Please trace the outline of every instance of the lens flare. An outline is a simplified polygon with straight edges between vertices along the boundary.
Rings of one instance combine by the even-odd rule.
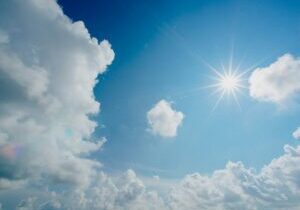
[[[1,146],[0,149],[0,156],[1,156],[7,159],[12,161],[17,159],[17,158],[20,154],[22,151],[22,147],[20,145],[6,144],[8,145]]]

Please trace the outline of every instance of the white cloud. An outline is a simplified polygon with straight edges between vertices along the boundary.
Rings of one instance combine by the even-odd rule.
[[[97,39],[91,37],[82,21],[72,22],[62,11],[55,0],[0,1],[0,131],[0,177],[8,185],[9,181],[20,180],[29,178],[36,179],[46,176],[48,181],[73,183],[81,187],[87,186],[96,172],[95,169],[101,165],[98,161],[88,159],[86,155],[100,148],[102,144],[101,140],[95,140],[91,135],[98,124],[90,119],[90,114],[96,114],[99,110],[99,103],[95,100],[93,89],[97,81],[97,75],[105,71],[107,65],[111,63],[114,57],[114,53],[107,41],[98,42]]]
[[[292,134],[295,139],[300,139],[300,127],[299,127],[292,133],[294,134]]]
[[[42,192],[44,198],[38,197],[31,197],[24,199],[19,205],[20,209],[25,209],[29,206],[33,206],[33,209],[45,209],[41,206],[46,206],[56,207],[63,210],[68,209],[82,210],[87,209],[96,210],[122,210],[126,209],[137,210],[183,210],[187,209],[194,210],[202,209],[209,210],[224,210],[228,209],[237,210],[243,209],[248,210],[298,210],[300,207],[299,195],[300,197],[300,146],[296,147],[287,146],[284,147],[284,154],[273,160],[258,171],[252,168],[247,168],[240,162],[229,162],[224,169],[214,171],[211,175],[205,175],[197,173],[187,175],[181,180],[173,185],[170,191],[161,196],[160,193],[149,189],[137,176],[133,170],[129,170],[120,176],[111,176],[101,172],[94,177],[91,187],[85,189],[73,190],[67,193],[63,192],[54,193],[50,191],[46,192]]]
[[[59,192],[44,191],[40,192],[43,196],[38,195],[29,197],[22,200],[19,204],[19,209],[50,209],[60,209],[65,210],[69,209],[80,210],[84,210],[88,209],[93,210],[122,210],[126,209],[135,210],[158,210],[167,209],[163,201],[156,192],[147,190],[143,183],[136,175],[134,171],[130,169],[118,176],[109,176],[101,171],[94,179],[91,187],[84,189],[74,190],[67,193]]]
[[[264,167],[258,172],[251,168],[247,168],[240,162],[235,163],[229,162],[225,169],[214,171],[211,176],[202,175],[198,173],[187,175],[171,193],[170,202],[171,209],[179,210],[188,209],[192,210],[196,209],[217,210],[231,209],[236,210],[242,209],[257,210],[285,210],[283,209],[295,210],[300,208],[299,195],[300,197],[300,165],[300,147],[294,148],[290,146],[284,146],[285,154],[274,160],[269,164]]]
[[[159,210],[166,209],[163,200],[159,197],[157,193],[153,191],[147,190],[143,183],[137,176],[133,170],[129,169],[124,173],[120,176],[115,177],[109,176],[103,173],[100,173],[96,180],[94,184],[85,195],[90,195],[86,199],[85,205],[75,204],[76,208],[81,207],[78,209],[102,209],[121,210],[125,209],[136,210],[144,209],[142,210]]]
[[[276,103],[281,104],[287,101],[291,100],[299,93],[300,89],[300,59],[295,57],[290,54],[286,54],[276,59],[278,60],[267,67],[263,68],[259,68],[253,71],[249,80],[250,86],[250,95],[254,98],[261,101],[267,101]]]
[[[98,42],[95,38],[91,38],[83,22],[73,22],[65,16],[55,0],[12,0],[10,1],[0,1],[0,168],[0,193],[1,201],[5,201],[4,208],[11,209],[72,209],[76,210],[91,209],[160,209],[161,200],[155,192],[146,191],[143,183],[137,177],[134,171],[129,170],[119,177],[111,177],[97,170],[101,164],[96,160],[89,158],[90,153],[100,148],[105,140],[98,140],[91,136],[97,124],[91,120],[90,115],[98,113],[100,103],[95,100],[93,89],[97,82],[98,74],[104,72],[106,68],[113,60],[114,53],[107,41]],[[8,203],[3,197],[9,196]]]
[[[30,197],[25,200],[22,200],[18,205],[16,208],[16,210],[30,210],[37,209],[36,204],[36,198],[34,197]]]
[[[0,190],[13,189],[18,189],[24,187],[26,183],[26,180],[20,179],[22,180],[13,180],[2,178],[0,180]]]
[[[147,112],[147,117],[148,123],[152,132],[159,135],[163,137],[173,137],[177,135],[177,130],[178,128],[181,124],[184,117],[183,113],[179,111],[173,110],[170,103],[165,100],[161,100],[151,109]]]

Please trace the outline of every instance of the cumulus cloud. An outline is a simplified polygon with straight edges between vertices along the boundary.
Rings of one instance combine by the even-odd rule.
[[[294,134],[292,134],[295,139],[300,139],[300,127],[299,127],[292,133]]]
[[[250,95],[254,98],[261,101],[266,101],[281,104],[285,102],[293,99],[299,93],[300,89],[300,59],[295,57],[290,54],[286,54],[276,59],[278,60],[267,67],[263,68],[259,68],[253,71],[249,80],[250,86]]]
[[[95,100],[93,89],[97,81],[97,76],[104,71],[114,58],[114,54],[108,41],[98,42],[97,38],[92,38],[81,21],[74,22],[64,15],[62,10],[54,0],[32,0],[26,1],[18,0],[0,1],[0,121],[0,171],[1,185],[8,186],[16,181],[25,180],[29,177],[38,179],[45,176],[50,180],[56,182],[67,182],[82,186],[88,185],[91,177],[95,175],[95,168],[100,166],[100,162],[86,158],[88,154],[100,148],[104,141],[93,138],[92,134],[97,124],[90,119],[90,115],[95,114],[99,111],[99,103]]]
[[[234,163],[230,162],[227,164],[225,169],[215,171],[211,176],[202,175],[198,173],[188,175],[172,190],[169,201],[171,209],[175,209],[179,210],[188,209],[195,210],[193,209],[219,210],[230,209],[237,210],[241,209],[258,210],[285,210],[283,209],[295,210],[300,208],[299,195],[300,197],[300,169],[299,165],[300,159],[300,147],[294,148],[290,146],[284,146],[285,153],[264,167],[258,172],[254,169],[245,167],[241,162]]]
[[[161,100],[151,109],[147,112],[147,118],[150,129],[153,134],[155,134],[159,135],[163,137],[175,137],[177,134],[178,127],[180,126],[184,117],[184,115],[182,112],[172,109],[171,105],[168,101],[164,100]]]
[[[73,22],[65,15],[55,0],[13,0],[9,1],[0,1],[0,129],[0,197],[5,209],[44,209],[72,209],[76,210],[91,209],[164,209],[160,207],[161,201],[157,193],[146,190],[144,185],[133,170],[129,170],[119,177],[108,176],[99,170],[101,163],[96,160],[89,158],[89,154],[99,149],[106,139],[97,139],[92,135],[97,123],[92,120],[90,116],[99,112],[100,103],[95,100],[93,89],[97,82],[97,76],[105,71],[106,67],[111,63],[114,57],[114,53],[108,41],[99,42],[96,38],[91,37],[83,22],[79,21]]]
[[[136,210],[160,210],[168,208],[164,204],[164,202],[156,192],[147,190],[142,181],[138,178],[133,170],[130,169],[118,176],[110,176],[102,172],[98,173],[94,179],[92,184],[89,188],[70,191],[68,193],[48,191],[39,192],[44,196],[37,195],[22,199],[17,206],[17,210],[34,209],[48,210],[56,209],[65,210],[69,209],[80,210],[84,210],[88,209],[95,210],[121,210],[125,209]]]
[[[187,209],[194,210],[202,209],[209,210],[223,210],[227,209],[238,210],[242,209],[249,210],[298,210],[300,206],[299,198],[300,194],[300,146],[296,147],[287,146],[284,147],[284,154],[273,160],[258,171],[252,168],[246,168],[242,162],[228,162],[224,169],[216,170],[210,175],[205,175],[197,173],[187,175],[181,180],[173,185],[170,191],[161,196],[160,193],[149,189],[145,185],[137,176],[133,170],[129,170],[117,177],[100,172],[93,180],[91,187],[84,189],[75,190],[67,193],[59,192],[57,193],[49,191],[44,193],[44,199],[37,197],[30,197],[21,201],[18,206],[19,209],[30,209],[28,206],[34,209],[71,209],[82,210],[87,209],[96,210],[121,210],[125,209],[138,210],[183,210]]]

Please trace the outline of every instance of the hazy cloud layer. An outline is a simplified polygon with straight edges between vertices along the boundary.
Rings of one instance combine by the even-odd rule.
[[[161,100],[151,109],[147,112],[147,118],[150,129],[153,134],[155,134],[159,135],[163,137],[173,137],[177,135],[177,132],[178,128],[181,124],[184,117],[184,115],[182,112],[174,110],[169,102],[165,100]]]
[[[278,60],[267,67],[263,68],[258,68],[252,72],[251,76],[249,80],[250,86],[250,95],[254,98],[261,101],[267,101],[276,103],[281,104],[288,101],[293,100],[300,91],[300,59],[295,57],[290,54],[286,54],[276,59]]]

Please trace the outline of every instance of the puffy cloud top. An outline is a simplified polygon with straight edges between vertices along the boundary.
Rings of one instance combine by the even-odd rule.
[[[258,100],[272,102],[280,104],[287,101],[292,99],[300,90],[300,59],[295,57],[290,54],[285,54],[276,61],[267,67],[263,68],[259,68],[253,71],[249,80],[250,86],[250,95]]]
[[[294,134],[292,134],[295,139],[300,139],[300,127],[299,127],[292,133]]]
[[[74,22],[69,19],[54,0],[10,0],[12,1],[0,1],[0,121],[0,177],[7,187],[7,181],[25,180],[31,177],[47,177],[54,181],[75,183],[81,186],[87,185],[94,173],[94,168],[100,166],[99,162],[87,158],[82,156],[98,149],[102,145],[102,141],[95,141],[91,136],[97,124],[90,119],[89,115],[97,113],[99,109],[99,103],[95,100],[93,89],[97,81],[97,75],[105,71],[106,67],[111,63],[114,57],[114,53],[108,41],[103,41],[99,43],[97,39],[91,37],[82,21]]]
[[[300,147],[294,148],[290,146],[284,146],[285,154],[278,158],[272,161],[258,172],[252,168],[247,168],[240,162],[235,163],[231,162],[227,164],[225,169],[214,171],[211,176],[202,175],[198,173],[187,175],[171,192],[169,204],[171,209],[180,210],[186,209],[195,210],[199,209],[214,210],[223,210],[228,209],[237,210],[241,209],[250,210],[285,210],[283,209],[295,210],[300,208],[300,203],[298,198],[300,195],[299,181],[300,169],[299,165],[300,159]]]
[[[177,135],[177,130],[178,128],[181,124],[184,117],[183,113],[179,111],[173,110],[170,104],[170,103],[165,100],[161,100],[151,109],[147,112],[147,117],[148,123],[152,132],[159,135],[163,137],[173,137]]]
[[[172,188],[162,197],[156,192],[148,189],[136,175],[133,170],[129,170],[120,176],[115,177],[107,175],[101,172],[94,177],[91,187],[83,191],[73,191],[67,194],[62,192],[54,193],[47,192],[47,202],[41,202],[36,198],[30,197],[19,202],[19,209],[46,209],[50,206],[54,209],[69,209],[82,210],[87,209],[96,210],[122,210],[126,209],[137,210],[187,210],[197,210],[201,209],[210,210],[238,210],[242,209],[249,210],[298,210],[300,206],[299,198],[300,194],[300,189],[299,184],[300,178],[300,147],[285,146],[283,155],[273,160],[258,171],[252,168],[248,168],[241,162],[228,162],[224,169],[216,170],[210,175],[205,175],[198,173],[188,174],[178,182],[173,184]]]

